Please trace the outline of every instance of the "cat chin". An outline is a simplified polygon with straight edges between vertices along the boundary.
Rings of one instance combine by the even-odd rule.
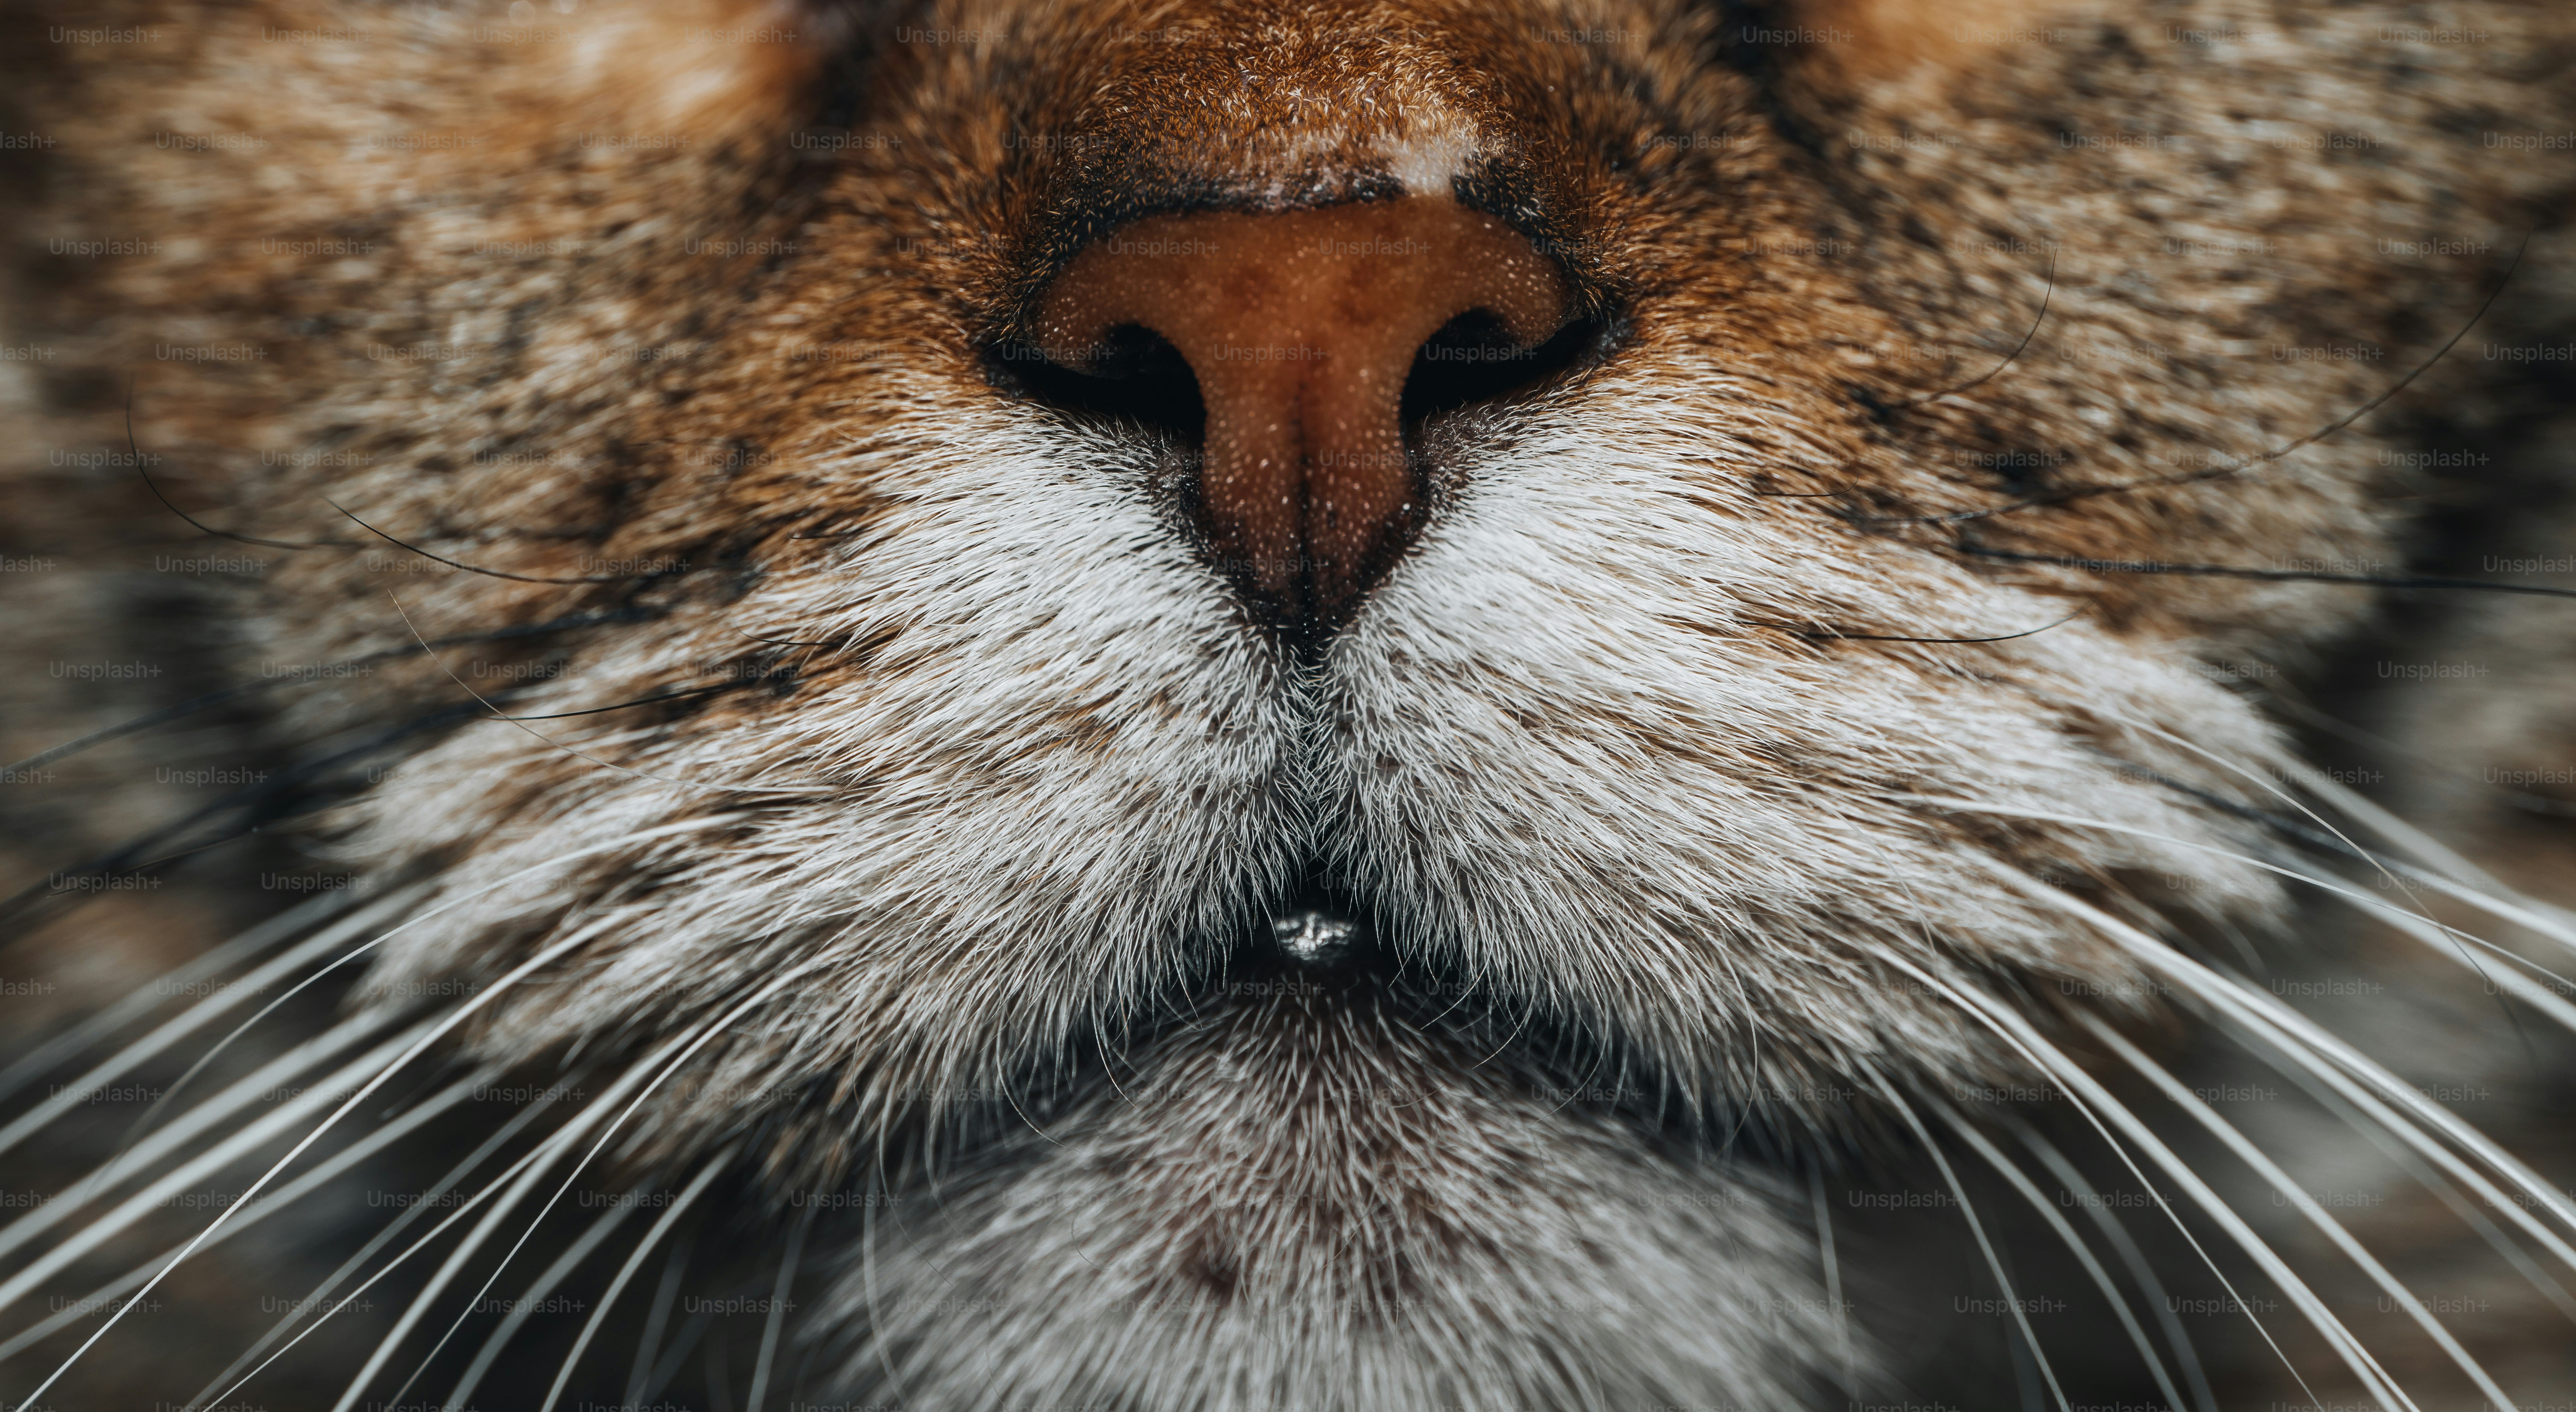
[[[1458,1045],[1396,1021],[1366,992],[1286,983],[1168,1039],[1087,1102],[930,1193],[888,1201],[846,1255],[818,1331],[846,1348],[841,1377],[851,1399],[953,1409],[1084,1406],[1136,1409],[1377,1409],[1799,1405],[1809,1357],[1837,1346],[1811,1248],[1761,1176],[1671,1153],[1617,1120],[1572,1112]]]

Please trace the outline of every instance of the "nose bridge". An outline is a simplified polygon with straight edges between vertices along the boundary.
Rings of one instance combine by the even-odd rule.
[[[1197,516],[1218,556],[1257,593],[1332,616],[1344,610],[1410,536],[1425,508],[1400,421],[1405,381],[1426,341],[1462,314],[1482,311],[1523,347],[1547,339],[1566,315],[1567,295],[1552,262],[1502,222],[1441,197],[1417,197],[1275,213],[1207,212],[1142,220],[1092,245],[1070,263],[1041,300],[1039,338],[1062,361],[1079,363],[1119,326],[1147,328],[1171,343],[1195,374],[1206,411],[1205,452],[1197,489]]]
[[[1439,5],[1417,0],[1307,0],[1285,7],[1268,0],[1193,0],[1185,6],[1153,6],[1153,17],[1110,21],[1079,54],[1062,57],[1078,80],[1067,103],[1040,120],[1067,140],[1057,176],[1073,178],[1077,204],[1126,187],[1266,192],[1269,204],[1313,205],[1370,194],[1445,192],[1481,153],[1488,124],[1504,120],[1492,99],[1490,77],[1459,61],[1473,46]]]

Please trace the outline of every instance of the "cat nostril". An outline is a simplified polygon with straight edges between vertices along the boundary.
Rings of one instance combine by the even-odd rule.
[[[1078,350],[1011,349],[1011,381],[1041,400],[1064,409],[1145,426],[1168,434],[1173,441],[1195,450],[1203,444],[1206,411],[1197,379],[1187,360],[1162,335],[1140,325],[1128,324],[1106,329],[1094,345]]]
[[[1569,320],[1554,336],[1536,345],[1520,342],[1494,312],[1477,308],[1451,320],[1421,346],[1405,383],[1400,416],[1409,429],[1438,414],[1501,397],[1573,366],[1600,340],[1602,329],[1590,320]]]
[[[1556,266],[1504,223],[1441,198],[1416,198],[1283,213],[1213,212],[1145,219],[1083,250],[1041,298],[1037,342],[1054,367],[1027,381],[1042,394],[1169,429],[1204,449],[1191,509],[1220,564],[1256,598],[1301,622],[1340,620],[1421,530],[1428,501],[1405,431],[1425,417],[1525,385],[1566,360],[1557,345],[1582,337]]]

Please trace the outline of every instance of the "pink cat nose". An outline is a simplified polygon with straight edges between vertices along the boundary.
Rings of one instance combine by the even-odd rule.
[[[1118,332],[1142,327],[1168,342],[1193,372],[1205,410],[1204,451],[1193,512],[1222,566],[1257,596],[1303,616],[1337,618],[1393,563],[1424,521],[1427,489],[1407,449],[1403,413],[1407,377],[1420,357],[1440,357],[1433,337],[1470,315],[1520,350],[1542,344],[1567,321],[1569,294],[1554,264],[1503,222],[1438,197],[1412,198],[1281,213],[1210,212],[1148,218],[1088,246],[1065,268],[1042,298],[1037,329],[1048,358],[1078,371],[1095,367]]]

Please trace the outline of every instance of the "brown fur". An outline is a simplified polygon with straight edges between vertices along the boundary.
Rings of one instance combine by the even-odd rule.
[[[1724,430],[1670,501],[1842,575],[1699,628],[1801,681],[1956,680],[2115,760],[2161,749],[2051,660],[1947,645],[2040,626],[1987,608],[2061,603],[2090,650],[2177,662],[2320,650],[2371,610],[2347,585],[2098,572],[2105,562],[2264,567],[2399,559],[2409,535],[2380,452],[2411,443],[2383,416],[2265,460],[2373,402],[2468,324],[2534,231],[2513,291],[2471,337],[2509,341],[2563,327],[2564,221],[2576,167],[2481,140],[2576,123],[2569,12],[2541,2],[2464,6],[2492,42],[2432,48],[2375,44],[2401,6],[1991,4],[1964,10],[1870,0],[1716,11],[1672,4],[955,2],[919,12],[593,1],[536,16],[282,1],[184,13],[136,0],[77,23],[161,29],[158,42],[47,49],[18,102],[49,142],[29,166],[14,336],[58,350],[25,385],[26,445],[124,449],[126,396],[159,493],[267,565],[228,596],[189,594],[252,662],[370,668],[231,722],[235,741],[307,741],[479,693],[531,717],[710,689],[593,718],[438,726],[389,778],[323,819],[333,864],[471,893],[601,815],[742,819],[485,900],[387,949],[380,988],[501,975],[600,907],[629,919],[477,1023],[464,1048],[514,1062],[647,1048],[807,961],[832,967],[779,1004],[807,1028],[745,1026],[699,1056],[629,1148],[677,1165],[739,1140],[777,1186],[907,1180],[898,1151],[1014,1176],[992,1124],[940,1095],[1016,1083],[1058,1061],[1185,1087],[1212,1052],[1161,1027],[1204,959],[1176,945],[1013,945],[939,891],[973,856],[927,858],[884,889],[920,920],[906,944],[841,956],[817,930],[850,903],[817,890],[782,898],[776,933],[699,937],[667,956],[630,939],[692,901],[699,869],[772,847],[739,784],[792,790],[817,819],[871,757],[814,722],[973,659],[973,626],[905,619],[812,652],[816,624],[762,617],[796,586],[894,555],[937,489],[908,470],[1021,412],[984,352],[1033,333],[1044,290],[1098,236],[1150,215],[1377,200],[1472,145],[1457,191],[1559,261],[1578,306],[1617,328],[1601,360],[1547,393],[1551,412],[1650,387]],[[1886,1108],[1812,1094],[2029,1080],[2025,1063],[1884,957],[2051,1012],[2068,983],[2134,996],[2141,975],[2116,948],[1998,892],[1988,933],[1880,926],[1902,899],[1747,903],[1744,927],[1798,940],[1544,964],[1459,941],[1421,955],[1638,1061],[1678,1108],[1908,1146]],[[1202,731],[1183,686],[1120,681],[960,733],[906,768],[961,838],[1041,817],[1026,781],[1057,767],[1113,775],[1138,736]],[[2154,916],[2130,885],[2174,855],[2061,826],[1888,803],[1946,856],[2052,868],[2093,900]],[[185,527],[123,474],[67,481],[30,455],[6,487],[30,549],[109,557]],[[1763,798],[1913,800],[1955,783],[1875,773],[1817,742],[1764,741],[1733,766]],[[2157,681],[2176,728],[2233,761],[2263,761],[2272,728],[2215,685]],[[207,910],[111,897],[101,944],[130,957],[189,955],[222,934]],[[1010,885],[1034,913],[1124,905],[1074,872],[1092,837],[1069,822]],[[2213,862],[2204,893],[2166,910],[2207,928],[2281,910],[2270,879]],[[58,811],[93,854],[171,806],[137,790]],[[30,691],[25,756],[108,715],[99,698]],[[2264,796],[2225,778],[2153,818],[2214,830]],[[1642,709],[1625,721],[1639,773],[1704,757]],[[1664,966],[1721,974],[1741,1010],[1693,1025]],[[2394,404],[2416,416],[2453,405],[2478,372],[2454,355]],[[1177,1251],[1206,1215],[1122,1208],[1100,1220]],[[1424,1133],[1397,1123],[1382,1148],[1335,1158],[1393,1183]],[[78,604],[71,636],[147,633],[131,605]],[[1137,785],[1137,836],[1187,835],[1160,792]],[[42,252],[64,240],[140,242],[152,255],[72,260]],[[1240,790],[1243,818],[1292,791],[1284,764]],[[1034,1279],[960,1226],[993,1287]],[[2373,239],[2430,230],[2457,252],[2391,256]],[[1082,1070],[1061,1111],[1101,1117],[1104,1078]],[[1101,1144],[1183,1151],[1189,1129],[1125,1131]],[[1538,1124],[1525,1090],[1494,1091],[1495,1125]],[[472,635],[591,615],[598,623],[496,642]],[[1437,1262],[1405,1246],[1354,1285]],[[364,31],[363,41],[273,42],[272,30]],[[1580,1125],[1648,1122],[1617,1103],[1585,1106]]]

